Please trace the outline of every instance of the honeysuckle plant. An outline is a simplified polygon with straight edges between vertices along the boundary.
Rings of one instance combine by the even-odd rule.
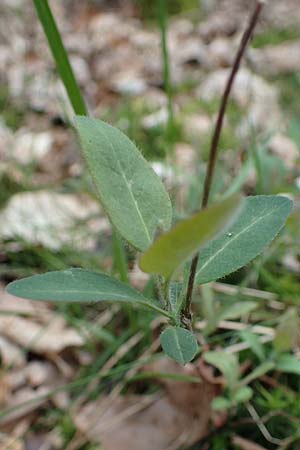
[[[217,156],[218,144],[229,95],[243,55],[258,19],[263,3],[259,0],[243,37],[222,100],[210,151],[201,211],[174,224],[172,204],[163,183],[131,140],[118,129],[102,121],[89,117],[48,4],[46,0],[33,0],[47,37],[60,74],[75,112],[74,126],[78,135],[83,155],[99,196],[100,201],[115,231],[136,250],[140,269],[157,279],[159,299],[147,297],[126,283],[106,274],[93,272],[80,268],[71,268],[67,270],[50,272],[15,281],[8,285],[7,291],[16,296],[40,301],[92,303],[99,302],[116,302],[148,309],[165,316],[169,322],[160,337],[161,345],[166,354],[182,365],[194,359],[199,349],[193,329],[192,306],[194,287],[219,279],[246,265],[264,250],[278,234],[292,210],[292,201],[284,196],[255,196],[244,198],[237,193],[209,206],[209,197]],[[232,394],[242,400],[250,393],[239,384],[240,391],[235,388],[238,382],[237,377],[230,383]],[[207,353],[206,361],[217,366],[221,364],[221,358]]]

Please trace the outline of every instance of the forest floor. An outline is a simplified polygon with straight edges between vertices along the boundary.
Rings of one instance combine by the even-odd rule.
[[[285,347],[292,369],[273,371],[248,381],[254,393],[251,401],[223,413],[211,411],[212,398],[225,389],[225,378],[199,360],[182,368],[161,355],[158,338],[163,319],[153,319],[152,314],[113,306],[52,305],[18,299],[4,292],[6,283],[22,276],[74,266],[116,273],[112,257],[112,238],[110,224],[96,198],[93,186],[80,157],[78,144],[70,125],[71,110],[31,2],[23,0],[2,0],[0,6],[0,392],[0,450],[93,450],[168,450],[195,445],[194,449],[227,450],[300,450],[300,341],[299,337],[300,285],[300,0],[274,0],[267,4],[235,83],[220,144],[220,161],[213,189],[215,195],[242,190],[248,195],[284,193],[294,199],[295,207],[286,227],[269,249],[245,268],[219,282],[204,286],[194,306],[201,319],[196,324],[197,333],[201,334],[210,318],[198,299],[209,298],[219,319],[205,336],[204,348],[225,350],[235,358],[243,377],[252,373],[287,335],[289,343]],[[111,2],[52,2],[56,19],[85,99],[93,115],[114,124],[131,137],[169,188],[177,185],[177,214],[179,218],[198,209],[212,131],[224,86],[253,3],[241,0],[204,1],[186,3],[186,7],[169,16],[168,43],[173,94],[174,120],[171,132],[167,131],[168,101],[164,87],[161,39],[154,8],[145,2],[145,9]],[[132,249],[127,247],[131,282],[139,289],[143,290],[149,280],[137,267]],[[172,152],[172,162],[165,157]],[[171,373],[181,380],[164,375]]]

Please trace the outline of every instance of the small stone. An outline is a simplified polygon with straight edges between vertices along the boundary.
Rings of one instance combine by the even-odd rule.
[[[53,142],[53,137],[50,132],[32,133],[28,131],[23,131],[21,130],[19,134],[16,135],[12,152],[12,156],[21,164],[24,165],[40,161],[51,149]]]
[[[271,139],[270,146],[270,151],[280,158],[281,158],[284,163],[288,169],[294,169],[296,165],[297,161],[300,157],[300,150],[294,141],[282,134],[277,134]]]
[[[146,81],[137,74],[128,72],[127,73],[123,73],[113,78],[111,82],[112,88],[117,92],[124,95],[128,95],[135,96],[143,94],[147,89],[147,85]]]
[[[167,109],[163,107],[159,110],[147,116],[142,119],[142,124],[145,129],[152,129],[160,125],[164,125],[167,123],[168,119],[168,113]]]
[[[184,118],[183,126],[185,134],[188,140],[197,141],[210,133],[212,129],[212,120],[207,116],[203,114],[192,114],[194,115],[189,115]]]

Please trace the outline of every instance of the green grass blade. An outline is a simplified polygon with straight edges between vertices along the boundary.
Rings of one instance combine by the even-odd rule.
[[[166,94],[167,98],[168,112],[168,120],[166,132],[166,138],[168,142],[169,146],[169,153],[173,154],[174,150],[174,144],[176,137],[175,120],[174,115],[173,92],[173,88],[171,79],[170,60],[168,46],[167,42],[168,22],[168,16],[167,5],[165,0],[157,0],[157,10],[158,22],[160,30],[161,36],[161,48],[163,64],[163,75],[164,87]]]
[[[62,41],[61,36],[50,8],[47,0],[33,0],[39,19],[43,27],[46,36],[60,76],[66,89],[70,101],[74,110],[75,114],[82,115],[87,115],[87,110],[85,104],[75,77],[66,51]]]
[[[114,264],[115,268],[120,275],[120,278],[122,282],[129,284],[128,267],[128,262],[124,244],[119,233],[115,230],[113,230],[112,240],[113,248],[114,260]]]

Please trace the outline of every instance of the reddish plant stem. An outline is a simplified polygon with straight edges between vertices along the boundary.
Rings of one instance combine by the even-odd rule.
[[[201,209],[207,208],[208,203],[217,159],[219,142],[223,126],[224,119],[230,95],[235,79],[240,67],[242,59],[245,53],[259,19],[260,14],[263,8],[263,1],[258,1],[248,23],[247,27],[242,37],[240,45],[233,64],[231,72],[226,85],[220,106],[218,115],[211,144],[208,165],[206,173]],[[184,322],[191,322],[191,308],[192,296],[198,262],[199,256],[198,253],[192,261],[188,283],[185,305],[182,316]]]

